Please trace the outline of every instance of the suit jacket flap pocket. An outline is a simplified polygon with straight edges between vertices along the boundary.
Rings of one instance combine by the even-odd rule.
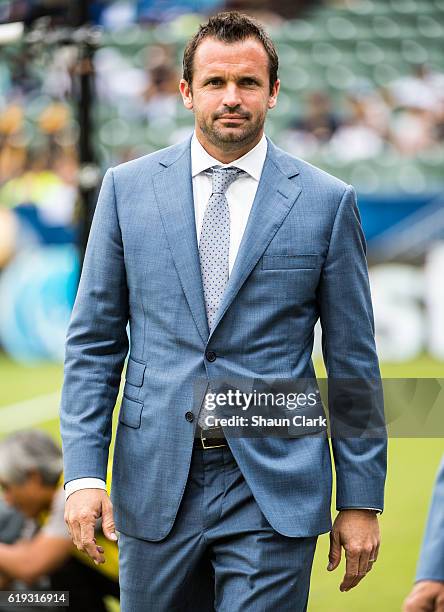
[[[131,384],[138,387],[142,386],[146,367],[146,364],[141,362],[137,361],[130,357],[128,360],[128,363],[126,373],[126,381]]]
[[[292,269],[314,269],[320,266],[320,256],[317,254],[298,254],[296,255],[263,255],[262,262],[262,269],[267,270]]]
[[[124,424],[130,427],[135,428],[140,428],[141,422],[141,416],[143,408],[143,403],[136,400],[130,399],[124,395],[123,397],[119,417],[119,421]]]

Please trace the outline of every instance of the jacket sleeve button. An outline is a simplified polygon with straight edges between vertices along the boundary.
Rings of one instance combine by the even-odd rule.
[[[185,414],[185,418],[188,422],[192,422],[194,420],[194,416],[193,412],[189,411],[188,410]]]

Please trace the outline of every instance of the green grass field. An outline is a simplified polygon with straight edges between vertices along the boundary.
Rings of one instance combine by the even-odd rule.
[[[435,474],[444,449],[442,438],[414,439],[391,439],[389,447],[389,467],[386,492],[386,508],[380,520],[382,535],[382,544],[379,559],[372,571],[357,588],[347,593],[340,593],[338,588],[344,571],[344,563],[333,573],[327,573],[328,535],[320,536],[314,564],[309,612],[393,612],[400,610],[403,599],[411,587]],[[19,428],[29,426],[41,428],[59,438],[57,416],[58,396],[62,381],[62,369],[60,365],[47,364],[25,367],[14,363],[4,357],[0,357],[0,376],[2,393],[0,399],[0,437]],[[444,365],[424,356],[408,364],[383,364],[382,369],[384,377],[431,377],[444,378]],[[322,375],[322,367],[318,366],[318,372]]]

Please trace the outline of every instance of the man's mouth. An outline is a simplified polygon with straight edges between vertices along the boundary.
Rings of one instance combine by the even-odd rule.
[[[245,116],[233,115],[224,115],[217,118],[226,121],[232,121],[236,122],[245,120],[246,118]]]

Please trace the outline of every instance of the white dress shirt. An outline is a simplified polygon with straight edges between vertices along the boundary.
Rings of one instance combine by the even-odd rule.
[[[230,185],[226,192],[226,197],[229,205],[230,219],[229,273],[231,273],[245,229],[255,196],[261,175],[267,151],[267,141],[264,134],[259,142],[243,156],[228,164],[223,164],[208,153],[201,144],[194,132],[191,142],[191,165],[194,205],[197,238],[199,242],[204,213],[212,192],[212,177],[204,172],[213,166],[228,167],[236,167],[245,171],[248,175],[241,176]],[[65,484],[65,499],[74,492],[81,489],[91,488],[106,489],[105,482],[100,478],[87,478],[74,479]]]
[[[228,188],[226,192],[230,215],[229,273],[231,273],[245,229],[260,179],[267,151],[267,141],[264,135],[254,148],[249,151],[243,156],[228,164],[222,164],[206,152],[194,133],[191,143],[191,157],[193,192],[197,238],[199,242],[204,213],[212,192],[212,184],[211,177],[204,172],[213,166],[228,167],[234,167],[244,170],[247,174],[236,179]]]

